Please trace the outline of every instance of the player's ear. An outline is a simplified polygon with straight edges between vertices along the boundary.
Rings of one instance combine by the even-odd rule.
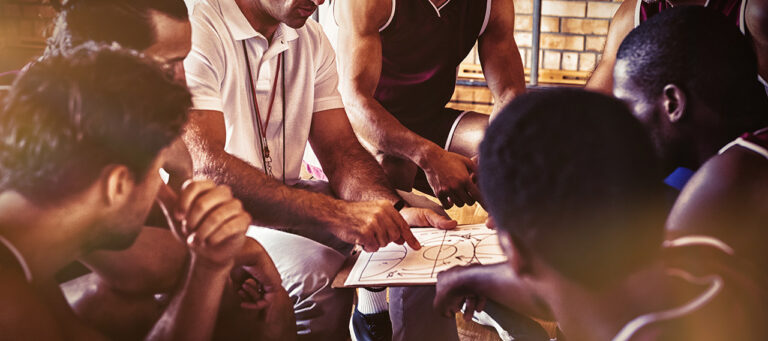
[[[497,230],[497,231],[501,248],[507,257],[510,264],[517,275],[521,277],[525,276],[526,274],[530,275],[530,265],[527,252],[524,252],[522,247],[517,243],[514,240],[510,233],[502,229]]]
[[[102,196],[106,205],[109,206],[121,206],[127,201],[128,201],[135,185],[135,180],[130,170],[125,165],[110,165],[105,167],[101,175],[102,191]]]
[[[662,108],[670,122],[674,124],[680,121],[684,115],[687,103],[687,98],[683,90],[678,86],[674,84],[667,84],[662,91]]]

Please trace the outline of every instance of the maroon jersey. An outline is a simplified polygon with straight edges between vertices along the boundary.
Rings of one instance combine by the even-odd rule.
[[[745,133],[733,141],[722,148],[719,152],[720,155],[725,152],[733,146],[740,146],[763,156],[768,159],[768,126],[755,132],[749,133]]]
[[[707,0],[704,6],[724,15],[732,22],[740,28],[743,34],[745,32],[744,23],[744,13],[746,0]],[[672,7],[667,1],[663,0],[652,2],[647,2],[642,0],[638,0],[638,6],[636,10],[635,23],[635,27],[644,22],[654,15],[664,10]]]
[[[382,46],[382,71],[374,97],[405,126],[418,133],[428,130],[434,130],[438,121],[445,120],[443,109],[452,96],[455,85],[458,66],[472,49],[485,28],[490,14],[490,0],[448,0],[437,8],[430,0],[393,0],[393,10],[389,21],[380,31]],[[449,120],[456,119],[454,114]]]

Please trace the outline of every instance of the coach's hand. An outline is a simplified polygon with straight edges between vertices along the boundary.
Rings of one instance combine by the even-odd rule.
[[[338,201],[337,214],[329,215],[327,226],[331,232],[343,241],[353,244],[361,245],[366,251],[373,252],[385,246],[391,242],[395,242],[399,244],[407,243],[412,249],[418,249],[422,247],[411,232],[409,225],[389,201],[383,200],[378,201],[354,202]]]

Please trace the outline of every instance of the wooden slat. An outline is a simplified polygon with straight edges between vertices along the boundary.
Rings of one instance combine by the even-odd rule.
[[[539,69],[539,83],[554,84],[585,85],[592,72],[584,71],[550,70],[543,69]],[[484,80],[484,77],[482,69],[480,65],[472,64],[462,64],[459,68],[458,77],[460,78],[476,80]],[[530,69],[524,69],[525,77],[527,83],[530,79]]]

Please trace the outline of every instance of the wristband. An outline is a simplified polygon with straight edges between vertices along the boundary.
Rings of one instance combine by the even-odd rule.
[[[406,202],[402,199],[400,199],[394,204],[394,208],[399,212],[400,211],[406,206]]]

